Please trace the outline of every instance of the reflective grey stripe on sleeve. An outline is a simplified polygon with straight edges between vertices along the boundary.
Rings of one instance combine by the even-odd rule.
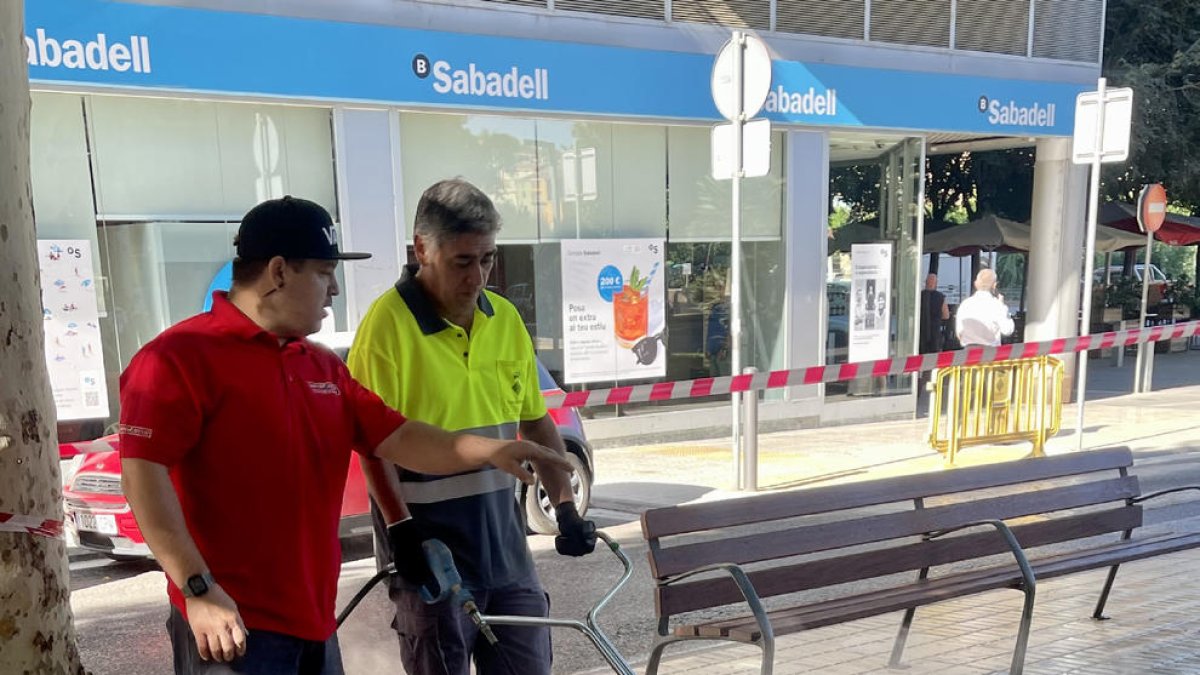
[[[406,502],[410,504],[428,504],[442,502],[504,490],[513,491],[516,485],[516,478],[494,467],[476,472],[423,481],[401,481],[401,490]]]

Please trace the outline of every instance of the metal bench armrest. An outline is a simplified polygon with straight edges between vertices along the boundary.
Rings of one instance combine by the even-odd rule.
[[[1200,486],[1184,486],[1169,489],[1146,495],[1134,498],[1130,500],[1130,504],[1137,504],[1142,502],[1169,494],[1193,490],[1200,491]]]
[[[927,537],[931,540],[961,530],[985,525],[989,525],[997,529],[1004,538],[1018,564],[1026,589],[1032,591],[1036,585],[1036,578],[1026,555],[1011,529],[1003,521],[994,519],[970,522],[956,527],[934,532]]]
[[[717,571],[727,572],[732,578],[752,612],[765,641],[770,641],[774,639],[773,631],[766,611],[757,593],[745,572],[739,565],[731,563],[719,563],[699,567],[670,578],[658,582],[658,586],[667,586],[696,575]]]

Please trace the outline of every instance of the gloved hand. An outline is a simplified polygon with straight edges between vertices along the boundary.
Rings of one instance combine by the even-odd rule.
[[[411,517],[387,527],[387,537],[396,571],[406,581],[416,587],[432,582],[433,575],[429,567],[422,548],[422,543],[431,537],[419,522]]]
[[[596,527],[593,521],[582,518],[573,502],[565,502],[555,507],[556,518],[560,534],[555,539],[555,547],[560,554],[579,557],[594,552],[597,539],[596,534]]]

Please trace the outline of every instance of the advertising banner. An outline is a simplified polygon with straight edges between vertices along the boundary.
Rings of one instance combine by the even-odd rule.
[[[849,360],[853,362],[882,359],[889,357],[890,329],[891,324],[890,289],[893,261],[892,244],[888,243],[852,244],[851,263],[852,273],[849,342]]]
[[[38,240],[38,253],[41,281],[47,366],[59,420],[106,418],[109,414],[96,291],[90,242],[86,240]]]
[[[564,381],[570,383],[656,378],[666,375],[665,275],[662,271],[665,243],[662,239],[615,239],[611,240],[565,240],[561,242],[564,352]]]

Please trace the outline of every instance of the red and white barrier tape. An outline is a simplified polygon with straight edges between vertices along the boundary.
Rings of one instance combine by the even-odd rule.
[[[852,380],[861,378],[903,374],[956,366],[1084,351],[1190,337],[1200,335],[1200,320],[1187,323],[1093,334],[1084,336],[989,347],[969,347],[962,350],[843,364],[711,378],[617,387],[606,389],[555,394],[545,397],[548,408],[593,406],[680,399]]]
[[[0,532],[11,532],[24,533],[52,538],[56,538],[62,536],[63,522],[56,520],[37,517],[4,513],[0,513]]]

